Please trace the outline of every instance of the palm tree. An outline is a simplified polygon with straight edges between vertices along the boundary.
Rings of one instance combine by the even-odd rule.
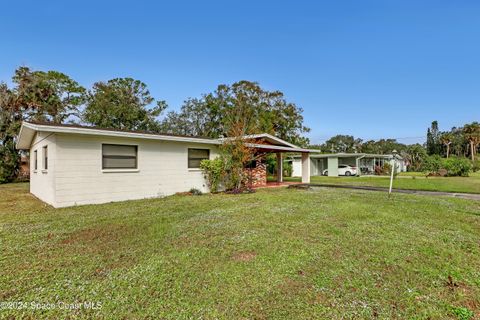
[[[465,125],[464,128],[464,134],[470,145],[470,150],[472,161],[474,161],[477,150],[477,146],[480,142],[480,123],[476,122],[473,122],[473,123]]]
[[[440,139],[441,143],[446,146],[446,158],[449,158],[450,150],[450,146],[452,142],[453,138],[453,136],[451,132],[445,132],[441,134]]]

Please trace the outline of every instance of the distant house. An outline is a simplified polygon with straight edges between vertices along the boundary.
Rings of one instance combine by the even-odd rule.
[[[30,150],[30,192],[53,207],[61,207],[164,196],[186,191],[192,188],[208,191],[207,184],[199,167],[202,159],[214,159],[219,153],[219,146],[223,143],[223,139],[215,139],[107,129],[74,125],[61,125],[45,123],[33,123],[23,122],[17,144],[17,149]],[[263,186],[267,184],[264,156],[268,153],[276,153],[278,165],[282,167],[284,152],[301,154],[301,167],[300,172],[303,182],[309,182],[310,153],[316,151],[301,148],[268,134],[261,134],[247,137],[249,147],[254,149],[257,156],[246,169],[251,171],[252,186]],[[278,170],[277,181],[282,181],[282,170]]]
[[[339,166],[346,165],[356,167],[359,175],[374,175],[377,168],[382,168],[386,162],[393,166],[393,155],[357,153],[338,153],[336,154],[315,154],[310,156],[310,176],[318,176],[323,175],[326,170],[327,176],[338,176],[338,170]],[[301,176],[301,159],[296,156],[291,157],[292,167],[292,176]],[[395,163],[398,171],[403,172],[407,170],[407,163],[398,153],[395,157]]]
[[[20,162],[19,170],[17,179],[21,181],[28,181],[30,173],[29,163],[29,159],[27,155],[22,153],[21,155]]]

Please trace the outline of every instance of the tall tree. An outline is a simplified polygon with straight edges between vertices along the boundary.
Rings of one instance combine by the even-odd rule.
[[[465,136],[469,143],[470,147],[470,153],[472,161],[474,162],[477,151],[477,147],[479,143],[480,145],[480,124],[477,122],[473,122],[473,123],[465,125],[464,130]]]
[[[440,136],[440,140],[442,144],[446,147],[446,158],[449,158],[450,150],[450,146],[452,143],[453,137],[451,132],[443,132]]]
[[[63,123],[68,120],[73,121],[72,116],[78,117],[79,107],[84,103],[86,90],[75,81],[63,73],[56,71],[33,71],[27,67],[21,67],[16,70],[12,81],[16,84],[17,104],[23,105],[23,109],[29,111],[28,117],[34,120],[39,120],[57,123]]]
[[[219,85],[215,91],[204,95],[199,99],[190,99],[186,101],[179,112],[170,112],[162,123],[162,127],[166,132],[205,136],[215,138],[230,134],[230,126],[234,125],[225,115],[232,114],[231,110],[239,107],[247,109],[253,115],[250,120],[257,133],[264,132],[273,134],[285,140],[301,145],[307,144],[308,140],[302,135],[310,129],[303,125],[303,109],[290,102],[286,101],[282,92],[278,91],[267,91],[260,87],[258,83],[247,81],[240,81],[230,85]]]
[[[430,155],[436,155],[434,154],[440,155],[441,151],[440,136],[438,124],[438,121],[434,121],[431,123],[431,127],[427,129],[427,153]]]
[[[4,83],[0,83],[0,183],[12,181],[17,175],[19,167],[19,161],[20,157],[18,152],[15,148],[15,138],[22,119],[21,114],[16,108],[14,92]]]
[[[362,140],[354,137],[350,135],[336,135],[327,140],[323,145],[322,150],[329,152],[336,153],[342,152],[343,153],[362,152]]]
[[[427,157],[427,154],[425,148],[421,145],[417,143],[417,144],[410,145],[402,152],[401,153],[404,158],[408,161],[409,165],[409,170],[414,171],[420,171],[422,166],[422,164]]]
[[[157,118],[165,109],[167,106],[165,101],[156,101],[150,94],[145,83],[131,78],[116,78],[105,82],[98,82],[94,84],[92,90],[88,91],[87,104],[82,116],[83,120],[89,123],[100,127],[131,130],[159,131],[160,124]]]
[[[15,149],[15,140],[22,122],[36,120],[49,121],[59,123],[66,121],[70,117],[75,114],[82,101],[84,89],[76,82],[64,74],[56,71],[33,71],[27,67],[19,67],[12,78],[13,88],[9,88],[5,83],[0,84],[0,182],[7,182],[13,180],[18,172],[20,156],[19,151]]]

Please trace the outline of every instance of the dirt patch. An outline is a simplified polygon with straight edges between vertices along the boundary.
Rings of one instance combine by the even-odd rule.
[[[106,225],[102,226],[93,227],[73,232],[69,234],[66,238],[62,239],[60,243],[65,245],[76,244],[88,244],[92,242],[98,242],[100,243],[116,241],[120,239],[133,232],[131,228],[124,225]]]
[[[244,252],[239,252],[235,253],[232,257],[233,260],[243,262],[247,262],[253,260],[257,255],[255,252],[251,251],[242,251]]]

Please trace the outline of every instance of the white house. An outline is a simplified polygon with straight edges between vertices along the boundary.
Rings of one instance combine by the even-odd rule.
[[[213,159],[219,154],[218,148],[223,139],[216,139],[125,131],[83,126],[23,122],[17,142],[17,148],[30,151],[30,192],[45,202],[55,207],[60,207],[166,196],[196,188],[207,193],[208,187],[199,166],[202,159]],[[309,153],[316,150],[303,149],[266,133],[248,137],[250,146],[259,154],[275,152],[281,166],[283,152],[296,152],[302,155],[302,182],[309,183]],[[258,159],[251,170],[264,170],[265,166]],[[267,184],[265,172],[259,179],[255,185]],[[282,181],[282,170],[279,170],[277,180]]]

